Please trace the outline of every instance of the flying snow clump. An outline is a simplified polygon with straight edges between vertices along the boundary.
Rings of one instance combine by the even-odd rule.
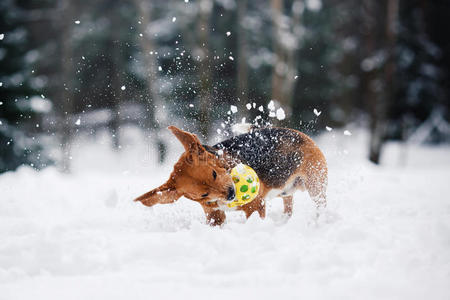
[[[344,131],[344,135],[349,136],[353,135],[352,134],[350,131],[346,130]]]
[[[268,105],[269,110],[273,111],[274,109],[275,111],[275,105],[273,100],[271,100]]]
[[[248,104],[247,102],[246,107],[249,111],[252,107],[253,106],[249,103]]]
[[[75,125],[79,126],[81,123],[81,121],[79,117],[75,123]]]
[[[37,96],[32,96],[29,101],[31,109],[36,112],[42,113],[46,113],[50,112],[52,108],[52,104],[49,100],[43,99]]]
[[[334,129],[328,126],[326,126],[326,130],[328,131],[332,131]]]
[[[4,38],[4,34],[2,34],[4,33],[0,34],[0,40],[3,40]]]
[[[276,114],[277,119],[280,120],[284,120],[286,116],[285,117],[285,113],[283,109],[282,108],[278,108],[280,109],[277,109]]]
[[[234,57],[233,56],[229,56],[229,59],[232,61],[234,61]]]
[[[232,113],[237,113],[238,110],[236,106],[232,105],[231,104],[230,109]]]
[[[121,89],[123,92],[126,88],[127,87],[123,85],[122,87],[121,85]]]
[[[230,36],[231,34],[231,32],[229,31],[225,33],[227,34],[225,35]]]
[[[315,107],[313,111],[314,113],[317,117],[321,115],[320,114],[323,112],[317,110]]]
[[[177,18],[175,17],[173,17],[172,20],[172,22],[175,22]]]
[[[80,21],[78,20],[77,19],[74,23],[78,25],[79,23],[80,25]]]

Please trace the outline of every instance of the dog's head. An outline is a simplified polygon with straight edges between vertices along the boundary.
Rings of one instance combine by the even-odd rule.
[[[174,167],[174,169],[168,181],[161,186],[146,194],[147,198],[142,196],[136,199],[146,205],[161,203],[170,203],[182,196],[195,201],[206,203],[223,202],[235,198],[235,191],[232,179],[222,160],[214,154],[207,151],[196,135],[179,129],[173,126],[168,127],[186,149]]]

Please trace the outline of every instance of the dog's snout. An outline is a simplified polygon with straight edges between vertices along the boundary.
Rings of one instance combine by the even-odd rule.
[[[234,187],[229,187],[228,189],[228,193],[227,200],[232,200],[234,199],[236,194],[235,191]]]

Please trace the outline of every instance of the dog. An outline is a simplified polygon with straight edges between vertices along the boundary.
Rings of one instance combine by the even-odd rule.
[[[321,151],[311,138],[299,131],[287,128],[270,127],[262,128],[252,128],[246,133],[238,135],[212,146],[203,145],[196,135],[182,130],[174,126],[167,127],[182,144],[185,150],[176,164],[168,180],[162,185],[134,199],[147,206],[172,203],[183,196],[200,204],[205,212],[207,223],[211,225],[222,225],[226,219],[225,211],[230,210],[226,205],[228,201],[234,200],[235,194],[235,188],[229,171],[240,162],[254,169],[260,180],[260,189],[257,197],[249,203],[233,208],[243,211],[248,219],[256,211],[261,218],[265,218],[265,200],[275,197],[282,197],[284,206],[284,213],[290,217],[293,209],[293,195],[296,190],[307,191],[318,208],[326,207],[326,194],[328,175],[326,159]]]

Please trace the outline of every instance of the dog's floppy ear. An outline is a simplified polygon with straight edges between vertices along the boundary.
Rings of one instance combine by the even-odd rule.
[[[177,138],[182,144],[187,152],[198,152],[196,153],[201,154],[206,151],[205,149],[196,135],[182,130],[174,126],[169,126],[168,128]]]
[[[180,198],[181,196],[177,191],[173,185],[168,182],[157,188],[154,189],[138,197],[133,201],[139,201],[143,204],[147,206],[152,206],[156,204],[166,204],[174,202]]]

